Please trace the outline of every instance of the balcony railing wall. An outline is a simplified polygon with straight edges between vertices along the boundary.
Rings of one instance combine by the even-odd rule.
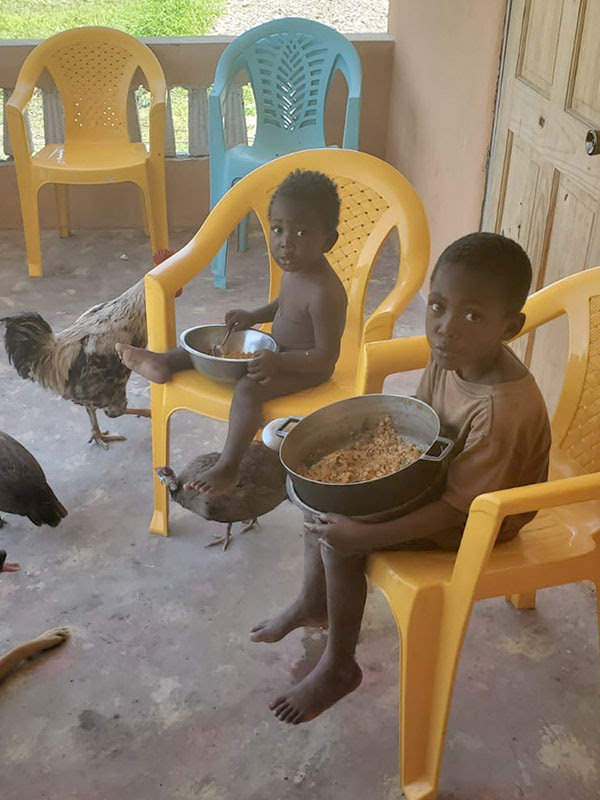
[[[170,224],[176,226],[199,225],[208,210],[208,95],[218,59],[232,37],[195,37],[188,38],[144,40],[156,54],[164,70],[169,90],[169,102],[166,131],[167,183]],[[393,38],[386,34],[358,34],[350,37],[360,54],[363,70],[363,99],[361,113],[360,147],[364,150],[380,156],[385,154],[393,48]],[[73,227],[126,227],[141,224],[134,187],[107,186],[103,187],[71,187],[70,193],[77,196],[72,215]],[[28,126],[38,132],[32,148],[38,149],[46,142],[61,142],[64,136],[64,119],[60,97],[49,75],[45,74],[39,79],[39,92],[31,108],[37,103],[37,124]],[[2,139],[6,160],[0,162],[0,228],[20,227],[20,221],[10,143],[2,113]],[[248,141],[248,127],[244,109],[243,86],[247,79],[242,73],[224,99],[223,107],[226,139],[228,146]],[[0,41],[0,86],[5,104],[14,86],[21,64],[36,42],[12,41]],[[340,144],[347,90],[343,79],[338,75],[333,83],[326,109],[326,131],[328,142]],[[133,141],[146,140],[145,110],[142,75],[134,77],[129,98],[129,118],[130,136]],[[40,191],[40,213],[42,226],[52,226],[56,223],[52,194],[46,187]],[[175,99],[180,104],[187,101],[186,130],[175,130],[172,108]]]

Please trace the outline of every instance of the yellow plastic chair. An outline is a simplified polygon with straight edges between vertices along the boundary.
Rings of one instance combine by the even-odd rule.
[[[324,172],[336,181],[342,202],[338,242],[327,257],[344,284],[349,297],[347,322],[342,341],[341,352],[333,377],[322,385],[293,395],[269,401],[264,408],[265,421],[294,414],[305,415],[320,407],[356,393],[356,381],[360,350],[365,342],[390,338],[395,321],[422,285],[427,269],[429,250],[428,224],[420,199],[408,181],[390,165],[370,155],[350,150],[314,149],[287,155],[261,166],[235,184],[215,206],[198,232],[186,246],[146,276],[146,296],[149,349],[164,352],[176,346],[174,299],[175,291],[208,266],[228,235],[251,210],[257,214],[268,243],[269,238],[268,205],[274,189],[294,169],[314,169]],[[151,386],[153,454],[153,467],[169,464],[169,418],[174,411],[184,409],[227,421],[233,390],[231,386],[213,381],[194,370],[177,373],[167,384]],[[370,273],[385,237],[395,228],[399,235],[401,257],[395,286],[375,311],[364,321],[364,301]],[[168,493],[154,472],[154,514],[150,528],[153,533],[168,535]],[[281,271],[270,258],[270,300],[279,294]]]
[[[23,62],[14,91],[6,105],[6,114],[15,163],[30,277],[42,277],[42,268],[37,194],[46,183],[55,183],[60,237],[70,236],[67,184],[98,184],[131,181],[139,186],[143,194],[145,209],[145,225],[149,230],[153,252],[168,247],[164,156],[165,112],[167,92],[165,78],[158,60],[147,46],[128,34],[107,27],[82,27],[59,33],[37,46]],[[48,143],[35,155],[30,152],[24,115],[37,81],[45,69],[53,79],[62,99],[65,117],[65,143]],[[149,153],[144,143],[130,143],[127,119],[127,99],[132,78],[138,68],[142,71],[152,96],[149,129]]]
[[[435,800],[449,710],[459,656],[474,601],[503,595],[518,608],[535,608],[535,594],[538,589],[584,580],[594,581],[600,598],[600,554],[597,546],[600,527],[600,432],[600,267],[567,277],[529,297],[525,309],[527,320],[523,334],[565,313],[568,318],[570,351],[561,396],[552,422],[553,438],[550,480],[546,483],[483,494],[473,500],[458,555],[440,552],[375,553],[369,558],[369,576],[386,597],[394,614],[401,641],[400,677],[400,760],[402,785],[407,800]],[[366,344],[361,372],[360,392],[379,392],[387,374],[423,367],[428,362],[429,350],[425,336]],[[535,510],[541,511],[513,540],[492,549],[502,521],[507,515]]]

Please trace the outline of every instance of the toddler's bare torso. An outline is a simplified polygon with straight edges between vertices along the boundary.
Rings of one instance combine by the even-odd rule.
[[[316,306],[320,295],[326,295],[330,314],[335,315],[341,337],[344,327],[347,301],[345,291],[339,279],[331,269],[309,277],[299,273],[287,273],[283,275],[279,300],[279,306],[273,321],[272,333],[282,350],[312,350],[315,346],[315,337],[311,305]]]

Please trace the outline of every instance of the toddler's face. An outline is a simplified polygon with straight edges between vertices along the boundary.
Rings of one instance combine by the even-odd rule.
[[[276,262],[283,270],[288,272],[308,270],[319,265],[324,253],[330,249],[335,241],[330,231],[326,230],[316,212],[305,205],[301,205],[286,197],[276,197],[271,209],[270,222],[270,250]]]
[[[467,269],[459,263],[450,263],[440,265],[431,284],[426,313],[426,333],[431,348],[432,358],[440,367],[461,373],[475,371],[495,357],[501,348],[503,341],[517,334],[522,322],[521,314],[508,311],[504,294],[494,282]]]

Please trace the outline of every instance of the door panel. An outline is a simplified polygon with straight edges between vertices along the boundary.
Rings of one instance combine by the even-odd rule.
[[[567,275],[600,263],[600,157],[590,157],[585,150],[585,139],[588,128],[600,128],[600,0],[513,0],[509,20],[494,139],[491,155],[483,217],[483,229],[501,232],[520,242],[531,258],[534,275],[532,289],[536,289]],[[513,348],[529,364],[541,387],[550,410],[554,408],[561,384],[567,344],[565,324],[558,320],[516,343]]]
[[[599,48],[600,16],[600,0],[586,0],[581,4],[576,36],[573,49],[572,74],[566,106],[582,120],[591,127],[599,127],[600,119],[600,52]]]
[[[517,76],[547,96],[549,96],[553,81],[556,59],[556,55],[563,0],[528,0],[525,4],[521,38],[518,57]]]

